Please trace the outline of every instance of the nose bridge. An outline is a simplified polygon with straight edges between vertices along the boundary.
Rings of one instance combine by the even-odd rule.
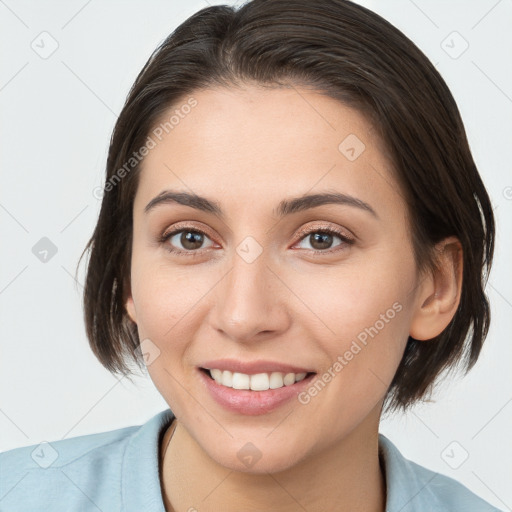
[[[221,292],[216,305],[215,326],[233,339],[239,341],[249,340],[261,332],[279,331],[285,327],[287,319],[284,303],[280,301],[279,283],[275,275],[267,266],[269,262],[269,255],[255,239],[247,236],[235,249],[233,256],[231,269],[223,281]]]

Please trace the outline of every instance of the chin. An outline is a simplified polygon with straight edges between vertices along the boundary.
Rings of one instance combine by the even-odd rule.
[[[218,464],[228,469],[233,471],[251,474],[260,474],[275,473],[286,470],[297,464],[301,460],[301,455],[295,447],[291,446],[285,448],[281,442],[275,443],[263,439],[259,441],[252,442],[248,441],[235,441],[229,447],[217,445],[211,449],[205,449],[206,453]],[[300,446],[300,443],[296,443],[295,446]]]

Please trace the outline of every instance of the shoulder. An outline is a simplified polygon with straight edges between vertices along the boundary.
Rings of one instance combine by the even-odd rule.
[[[502,512],[479,497],[462,484],[451,477],[438,473],[405,458],[391,441],[379,433],[379,450],[384,462],[386,476],[387,498],[386,512],[423,512],[427,510],[434,512]]]
[[[112,431],[43,443],[13,449],[0,454],[0,507],[5,506],[7,510],[51,510],[60,511],[64,500],[68,509],[73,509],[70,505],[80,500],[79,493],[95,502],[93,495],[101,493],[97,486],[108,485],[111,489],[113,495],[119,495],[119,487],[121,462],[126,444],[130,438],[140,427],[128,427]],[[111,510],[116,510],[115,505],[111,502]]]
[[[44,510],[60,511],[77,509],[84,510],[104,510],[115,511],[121,509],[123,472],[129,473],[135,460],[130,454],[134,450],[145,450],[146,461],[157,462],[157,437],[164,419],[169,420],[170,409],[155,416],[144,425],[131,426],[111,431],[40,443],[13,449],[0,453],[0,509],[21,511]]]
[[[104,453],[106,449],[111,455],[120,450],[123,444],[134,431],[140,428],[140,426],[132,426],[115,430],[48,442],[44,441],[40,443],[13,449],[0,453],[0,461],[2,461],[2,470],[7,466],[12,470],[18,470],[25,471],[33,469],[52,469],[61,468],[86,456],[94,458],[95,454]]]

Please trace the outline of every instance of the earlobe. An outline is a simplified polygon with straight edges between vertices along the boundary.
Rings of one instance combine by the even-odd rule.
[[[449,237],[436,245],[437,261],[436,267],[428,276],[424,277],[419,287],[416,304],[410,328],[410,337],[419,340],[428,340],[436,337],[445,329],[453,318],[459,305],[462,287],[463,253],[460,241],[455,237]]]
[[[125,308],[127,312],[130,319],[135,323],[137,323],[136,320],[136,313],[133,299],[131,295],[127,298],[127,299],[125,303]]]
[[[136,311],[132,294],[132,284],[130,279],[126,278],[123,284],[124,292],[123,297],[124,295],[124,306],[125,310],[129,317],[132,322],[137,323],[136,318]]]

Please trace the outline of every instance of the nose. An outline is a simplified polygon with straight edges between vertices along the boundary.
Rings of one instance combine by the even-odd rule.
[[[290,292],[280,279],[277,272],[269,267],[267,260],[262,253],[256,260],[249,262],[237,254],[234,258],[233,266],[218,286],[218,291],[212,317],[212,326],[223,335],[239,343],[249,343],[278,336],[289,328],[291,316],[288,309],[288,305],[290,298]]]

